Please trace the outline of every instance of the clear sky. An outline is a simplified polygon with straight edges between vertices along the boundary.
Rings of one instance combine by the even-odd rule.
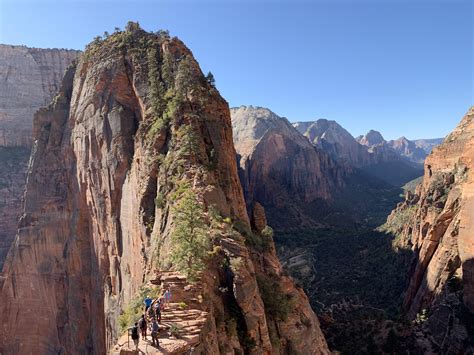
[[[474,101],[473,86],[473,0],[329,0],[297,1],[283,0],[148,1],[58,0],[54,1],[0,0],[0,43],[25,45],[37,47],[58,47],[82,49],[93,37],[106,31],[112,32],[116,26],[123,28],[128,20],[138,21],[145,30],[166,29],[183,40],[191,49],[205,72],[211,70],[215,76],[217,87],[231,106],[248,105],[265,106],[293,121],[321,118],[335,119],[355,136],[374,128],[381,131],[388,140],[404,135],[411,139],[443,136],[453,129]]]

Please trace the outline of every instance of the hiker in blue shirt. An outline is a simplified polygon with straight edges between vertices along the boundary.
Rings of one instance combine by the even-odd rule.
[[[144,301],[145,307],[145,314],[151,305],[153,300],[148,296],[147,296]]]

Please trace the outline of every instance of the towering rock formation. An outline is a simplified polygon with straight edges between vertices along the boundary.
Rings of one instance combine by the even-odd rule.
[[[388,146],[389,146],[397,153],[401,156],[406,158],[415,163],[419,164],[423,164],[426,158],[429,153],[422,148],[417,145],[415,141],[410,141],[405,137],[401,137],[401,138],[387,142]]]
[[[33,155],[29,170],[25,204],[18,236],[5,264],[0,309],[0,353],[5,354],[45,354],[70,353],[105,354],[119,336],[117,320],[121,311],[134,297],[144,282],[155,277],[154,270],[177,267],[170,255],[179,246],[173,236],[180,227],[177,206],[189,193],[204,211],[197,217],[208,225],[209,239],[214,247],[201,281],[203,306],[207,318],[194,353],[211,354],[240,352],[326,354],[328,350],[317,320],[304,293],[283,275],[267,228],[261,229],[265,220],[261,207],[252,212],[255,230],[251,230],[241,187],[238,179],[229,108],[212,84],[207,82],[190,51],[176,38],[170,39],[166,32],[148,33],[130,22],[125,31],[115,33],[106,39],[94,41],[79,60],[66,74],[59,94],[48,108],[43,109],[35,115]],[[287,302],[285,312],[274,307],[275,298]],[[236,332],[229,331],[232,320],[236,326]]]
[[[372,163],[372,158],[365,148],[359,144],[349,132],[342,127],[335,121],[322,119],[312,122],[299,122],[293,123],[293,126],[302,134],[308,138],[313,145],[317,146],[330,154],[333,159],[346,162],[356,167],[360,167],[368,165]]]
[[[398,247],[411,249],[415,254],[409,287],[405,295],[404,306],[408,318],[413,319],[422,312],[422,320],[427,317],[424,327],[431,335],[432,339],[445,354],[447,350],[454,353],[473,352],[474,289],[474,240],[473,236],[474,186],[474,176],[472,172],[474,164],[474,107],[471,108],[456,129],[446,138],[443,144],[435,148],[426,161],[423,181],[417,188],[414,194],[408,193],[405,202],[399,205],[389,217],[385,229],[398,235]]]
[[[423,173],[423,168],[421,163],[404,154],[410,155],[409,151],[404,151],[403,147],[396,142],[388,143],[378,131],[370,130],[366,135],[357,137],[356,140],[367,149],[372,157],[371,164],[364,166],[363,170],[395,186],[401,186],[414,179],[420,177]],[[413,151],[417,148],[412,147]]]
[[[312,122],[297,122],[293,124],[298,131],[309,139],[311,143],[329,154],[335,160],[339,162],[362,170],[366,173],[391,184],[396,186],[400,186],[422,175],[422,168],[419,162],[419,149],[423,155],[422,150],[413,144],[406,148],[402,146],[402,142],[396,141],[386,142],[383,137],[379,132],[373,130],[369,131],[366,135],[355,138],[336,122],[324,119],[320,119]]]
[[[232,123],[234,135],[234,144],[239,157],[240,175],[247,203],[251,206],[255,202],[261,203],[265,208],[269,217],[270,225],[277,228],[314,226],[318,216],[323,214],[327,201],[331,199],[334,193],[342,188],[344,175],[350,172],[349,168],[345,169],[334,162],[327,153],[315,147],[290,124],[286,118],[281,118],[266,108],[247,106],[231,109]]]
[[[50,49],[38,49],[0,44],[0,227],[0,269],[1,269],[7,253],[16,232],[23,193],[26,181],[27,162],[30,154],[32,125],[34,112],[51,101],[57,91],[66,68],[78,54],[77,51]]]

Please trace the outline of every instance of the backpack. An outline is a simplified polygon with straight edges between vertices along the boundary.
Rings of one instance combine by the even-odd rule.
[[[139,338],[138,329],[135,325],[132,329],[132,331],[131,335],[132,339],[137,339]]]

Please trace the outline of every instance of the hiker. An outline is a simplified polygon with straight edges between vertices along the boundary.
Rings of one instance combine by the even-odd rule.
[[[165,303],[169,303],[171,299],[171,292],[169,288],[167,288],[164,294]]]
[[[153,318],[152,322],[150,327],[151,329],[152,345],[158,347],[159,347],[159,343],[158,336],[159,326],[157,321],[156,318]]]
[[[136,347],[136,351],[138,352],[139,340],[139,333],[138,328],[138,324],[137,321],[131,331],[131,336],[133,340]]]
[[[161,321],[161,304],[160,300],[157,300],[153,306],[154,310],[155,317],[157,318],[159,324]]]
[[[147,296],[144,301],[145,307],[145,314],[151,305],[153,300],[147,295]]]
[[[141,331],[141,334],[142,338],[146,339],[147,334],[147,324],[146,320],[145,315],[142,315],[142,316],[139,321],[138,324]]]

